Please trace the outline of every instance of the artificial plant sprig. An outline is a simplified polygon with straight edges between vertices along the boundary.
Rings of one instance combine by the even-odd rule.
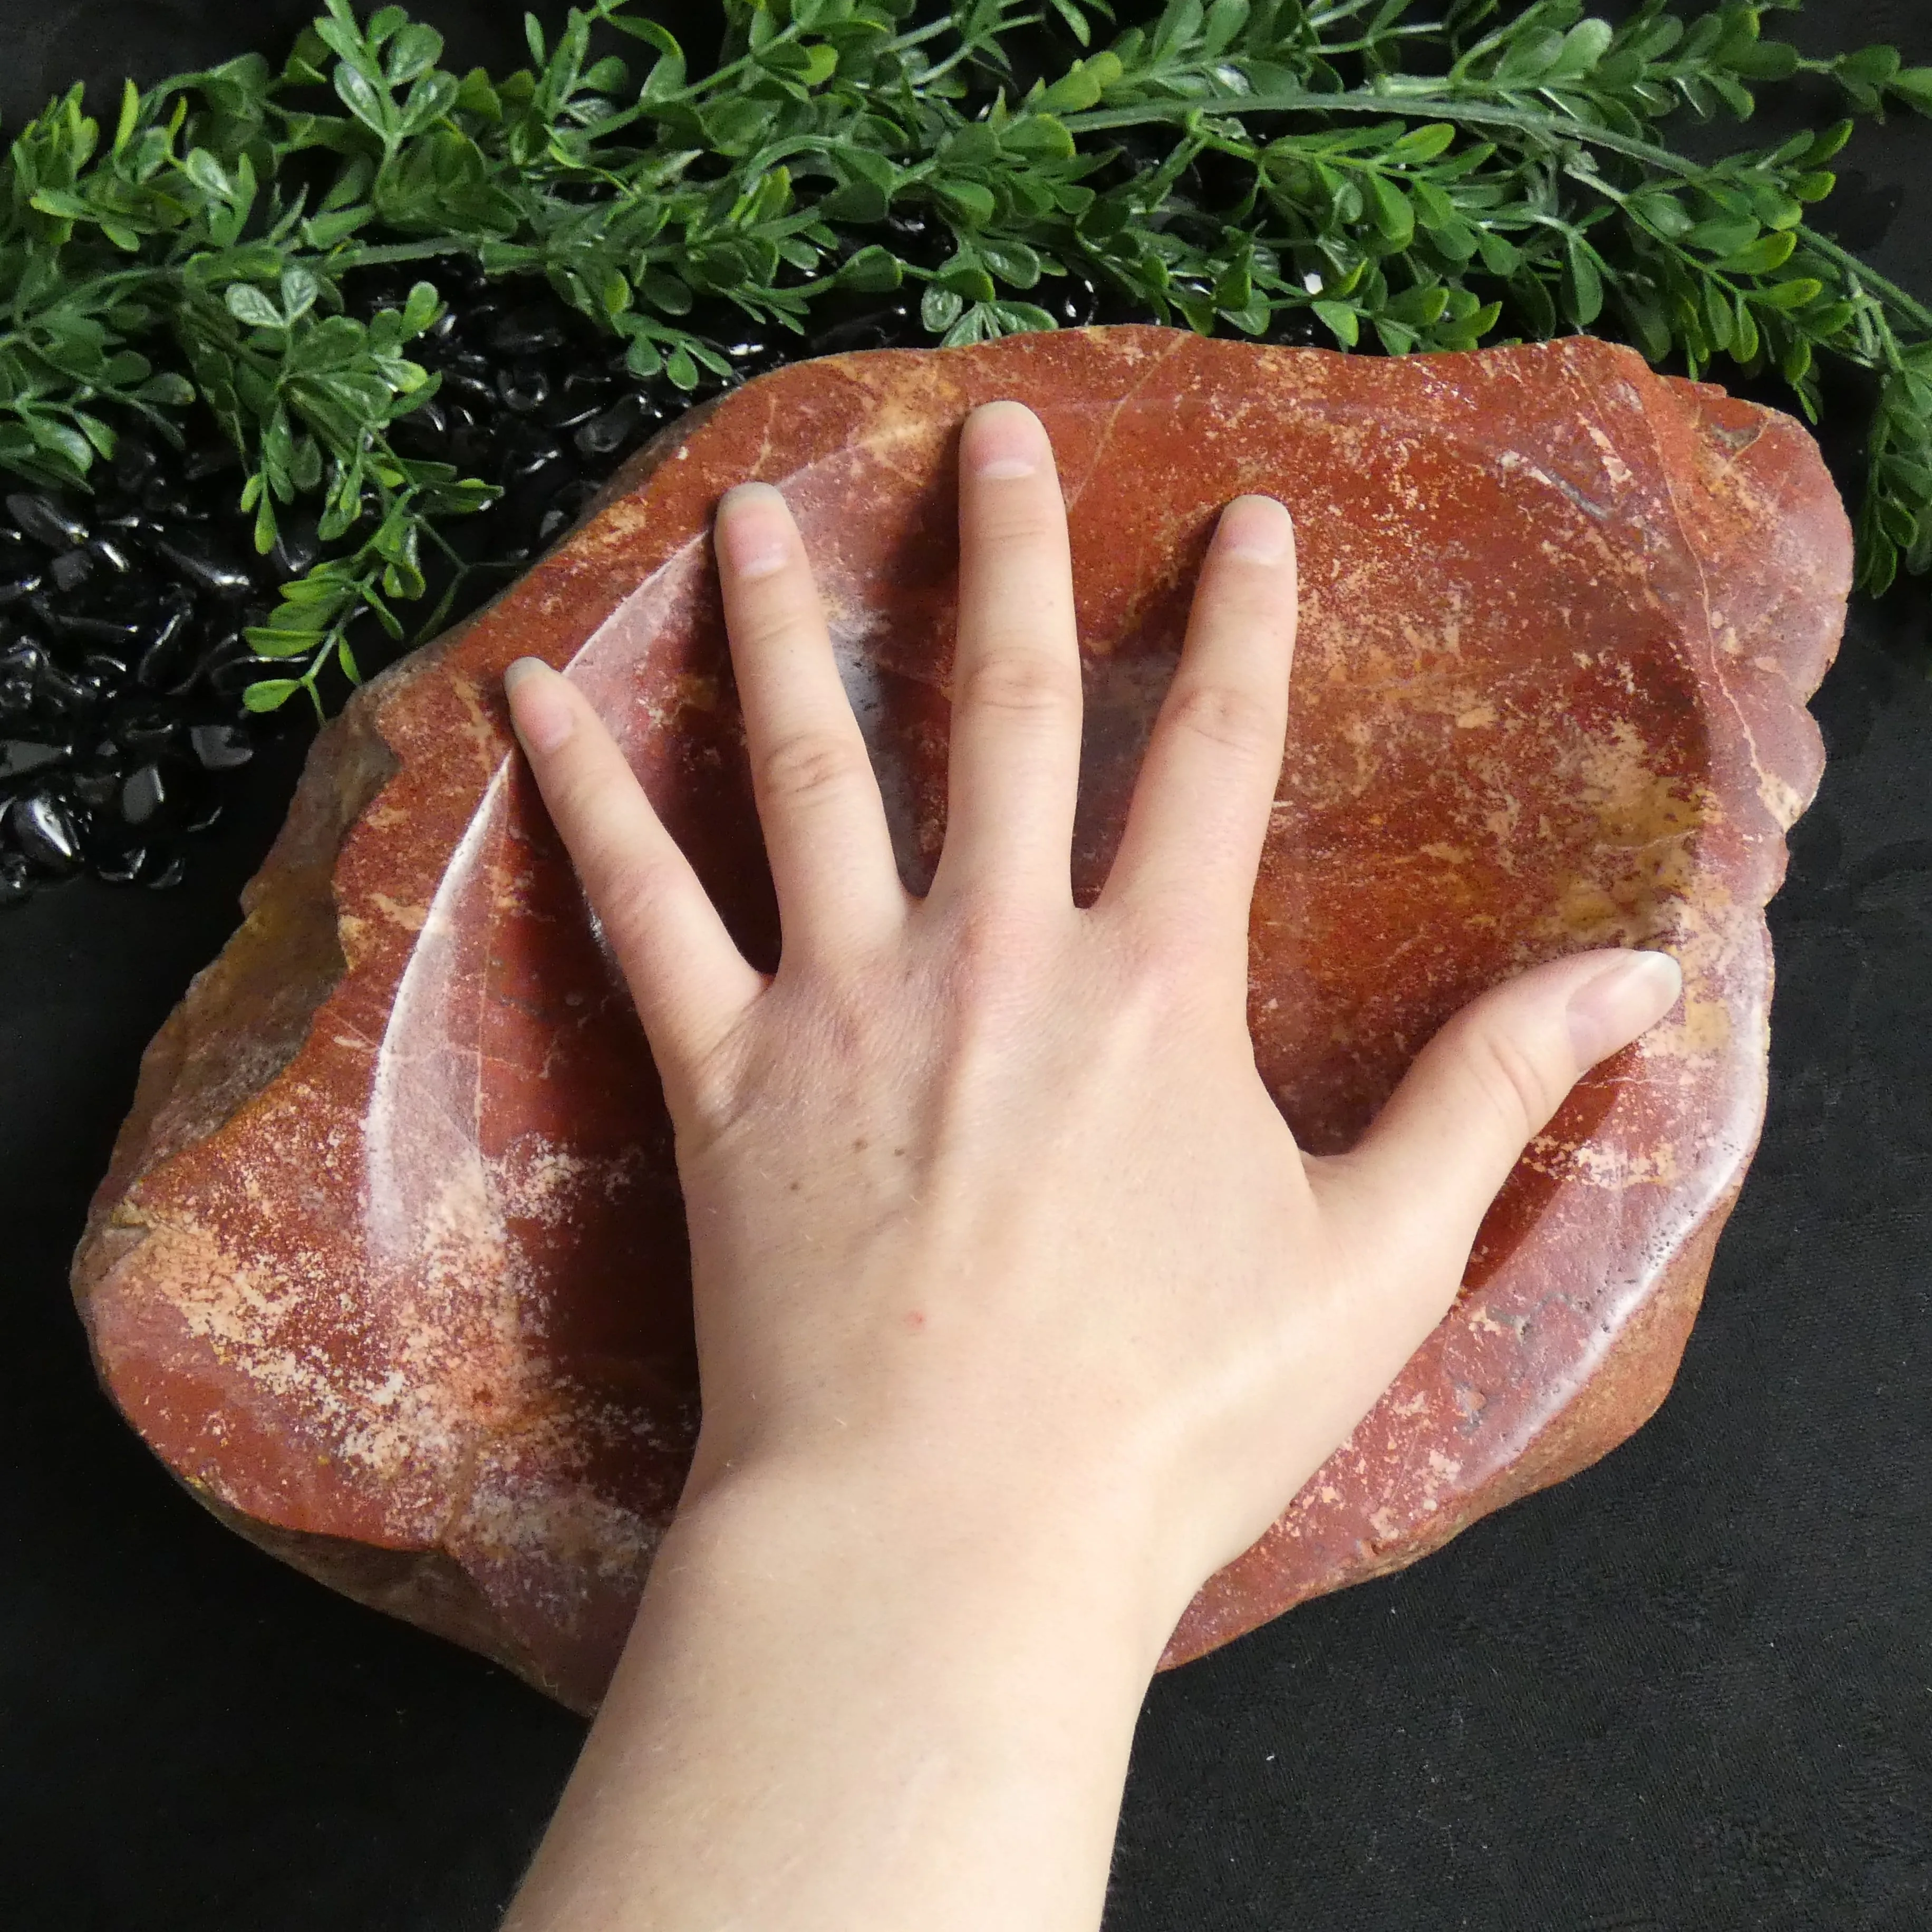
[[[724,0],[723,46],[704,73],[667,28],[618,0],[573,10],[554,40],[529,22],[530,65],[504,76],[444,70],[441,37],[394,5],[360,19],[346,0],[329,0],[278,74],[256,56],[123,95],[110,136],[71,91],[20,134],[0,181],[0,464],[38,482],[85,488],[114,442],[108,404],[177,435],[186,410],[207,406],[244,460],[243,502],[266,553],[286,506],[312,499],[334,553],[294,582],[251,642],[290,665],[249,694],[271,708],[335,664],[356,676],[349,633],[365,612],[394,637],[442,523],[490,500],[483,484],[397,454],[390,428],[434,394],[437,379],[406,352],[439,310],[438,263],[462,257],[494,278],[537,278],[624,346],[634,375],[689,391],[730,366],[694,319],[722,302],[767,326],[800,332],[829,296],[915,285],[924,327],[948,344],[1053,326],[1041,286],[1072,274],[1149,318],[1262,337],[1307,316],[1340,345],[1400,354],[1598,328],[1624,335],[1655,361],[1780,375],[1815,418],[1827,358],[1874,370],[1880,385],[1859,528],[1864,584],[1932,567],[1932,312],[1810,224],[1851,122],[1710,160],[1681,152],[1665,124],[1674,114],[1748,119],[1760,91],[1808,76],[1835,83],[1852,115],[1932,108],[1932,75],[1882,46],[1811,60],[1763,29],[1797,0],[1736,0],[1691,17],[1647,0],[1620,26],[1586,15],[1582,1],[1184,0],[1119,32],[1102,0],[961,0],[922,20],[910,0]],[[358,270],[408,263],[422,278],[404,305],[358,322],[344,302]]]

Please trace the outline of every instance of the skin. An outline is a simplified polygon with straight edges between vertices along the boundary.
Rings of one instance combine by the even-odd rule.
[[[1589,952],[1541,967],[1476,1000],[1430,1043],[1358,1149],[1337,1158],[1302,1155],[1256,1072],[1246,1018],[1248,907],[1282,757],[1297,596],[1292,519],[1270,499],[1239,498],[1224,511],[1110,880],[1090,909],[1076,909],[1069,881],[1082,704],[1064,513],[1046,433],[1018,404],[978,410],[962,431],[960,598],[944,854],[926,898],[906,893],[797,532],[776,490],[745,484],[720,505],[716,543],[759,809],[782,913],[782,962],[770,978],[745,962],[594,712],[567,680],[526,659],[507,679],[519,738],[633,993],[666,1088],[690,1224],[704,1417],[694,1464],[609,1696],[509,1919],[507,1932],[1090,1932],[1099,1922],[1135,1717],[1166,1636],[1202,1580],[1255,1540],[1373,1403],[1452,1303],[1481,1216],[1520,1153],[1583,1072],[1663,1016],[1682,982],[1662,955]]]

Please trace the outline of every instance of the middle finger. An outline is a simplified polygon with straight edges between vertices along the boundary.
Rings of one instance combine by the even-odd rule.
[[[1039,420],[1021,404],[1004,401],[985,405],[969,416],[961,436],[959,610],[954,665],[946,837],[932,893],[936,900],[964,892],[1057,896],[1070,901],[1070,848],[1078,780],[1082,694],[1065,511],[1049,441]]]

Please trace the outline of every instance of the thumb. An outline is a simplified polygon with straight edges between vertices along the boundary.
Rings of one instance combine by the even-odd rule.
[[[1426,1046],[1356,1150],[1324,1166],[1319,1185],[1337,1238],[1401,1298],[1414,1298],[1418,1342],[1452,1300],[1484,1216],[1528,1142],[1544,1128],[1582,1075],[1649,1028],[1676,1004],[1683,984],[1678,962],[1661,952],[1615,950],[1586,953],[1548,963],[1494,988],[1460,1011]]]

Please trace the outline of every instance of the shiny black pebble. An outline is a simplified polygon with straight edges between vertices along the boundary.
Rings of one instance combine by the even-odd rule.
[[[17,528],[52,550],[63,551],[86,543],[89,534],[88,526],[44,494],[34,492],[14,492],[5,496],[5,508]]]
[[[136,494],[157,470],[160,459],[152,445],[140,437],[124,432],[118,438],[112,463],[112,475],[116,484],[124,494],[132,495]]]
[[[126,885],[135,884],[148,860],[146,848],[137,847],[104,854],[94,859],[91,867],[94,877],[107,884]]]
[[[487,337],[489,347],[498,355],[517,357],[538,355],[563,348],[567,342],[564,332],[539,309],[526,308],[512,312],[499,321]]]
[[[248,763],[252,758],[254,748],[244,729],[234,724],[202,724],[190,728],[188,736],[190,749],[203,769],[210,771],[231,770]]]
[[[499,371],[496,379],[496,392],[506,407],[517,414],[526,416],[536,412],[550,399],[550,387],[549,378],[541,368],[525,365],[514,365]]]
[[[67,716],[77,716],[92,711],[99,703],[100,692],[91,683],[74,676],[62,667],[50,662],[44,664],[37,676],[35,689],[36,700],[42,707]]]
[[[240,467],[240,458],[233,446],[224,440],[203,445],[188,453],[182,468],[183,476],[190,482],[202,481]]]
[[[179,578],[225,600],[246,596],[254,586],[251,574],[233,561],[163,538],[154,542],[154,551],[172,566]]]
[[[116,764],[109,763],[77,772],[68,780],[68,788],[76,801],[94,811],[104,812],[112,808],[121,784],[121,776]]]
[[[193,605],[184,598],[168,608],[144,648],[136,671],[136,681],[146,688],[177,696],[192,682],[197,670],[193,652],[194,640],[190,628]]]
[[[120,784],[118,808],[121,818],[129,826],[142,827],[155,818],[169,802],[169,790],[159,765],[151,761],[136,768]]]
[[[298,511],[287,511],[279,514],[278,538],[268,555],[279,578],[290,578],[304,574],[320,558],[320,548],[316,519]]]
[[[172,710],[151,703],[141,703],[122,712],[110,724],[111,734],[117,745],[133,753],[144,754],[162,749],[173,742],[180,729],[180,719]]]
[[[16,802],[8,818],[8,829],[19,850],[37,866],[60,875],[73,872],[80,863],[80,838],[76,824],[67,808],[52,794],[41,789]]]
[[[500,459],[500,475],[506,482],[524,482],[565,460],[562,447],[552,441],[524,434],[506,437]]]
[[[0,740],[0,782],[16,779],[64,761],[69,755],[70,748],[66,744],[26,740]]]
[[[638,432],[646,420],[643,400],[634,394],[628,395],[577,428],[572,440],[579,454],[587,460],[610,456],[623,448]]]
[[[124,660],[106,652],[88,652],[82,659],[78,670],[82,679],[103,695],[110,695],[118,691],[128,679],[129,667]]]

